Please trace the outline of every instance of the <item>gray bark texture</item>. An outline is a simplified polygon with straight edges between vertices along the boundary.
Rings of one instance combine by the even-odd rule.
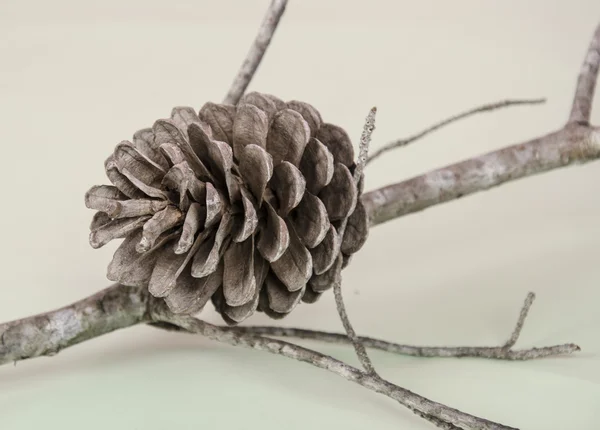
[[[306,330],[271,327],[217,327],[185,314],[175,314],[164,300],[153,298],[144,287],[129,287],[116,284],[96,294],[54,311],[0,324],[0,364],[43,356],[51,356],[68,347],[118,329],[145,323],[161,328],[199,334],[219,342],[256,349],[298,360],[335,373],[350,381],[392,398],[440,428],[453,429],[512,429],[506,426],[473,416],[438,403],[384,380],[374,372],[366,372],[324,354],[268,336],[306,338],[338,343],[345,342],[401,354],[426,357],[475,357],[516,360],[531,359],[579,351],[578,345],[568,344],[520,351],[512,349],[518,338],[534,296],[527,297],[514,331],[506,343],[496,347],[422,347],[396,344],[360,336],[349,339],[347,335]],[[564,127],[550,134],[476,157],[364,194],[362,202],[372,226],[445,202],[517,179],[562,167],[594,160],[600,156],[600,130],[589,125],[593,95],[600,63],[600,25],[594,35],[579,75],[570,117]],[[256,40],[226,99],[228,103],[237,103],[259,64],[285,7],[286,0],[273,0]],[[91,199],[100,204],[105,195],[93,194]],[[100,244],[105,238],[100,235],[97,239]]]
[[[53,311],[6,323],[0,325],[0,364],[4,364],[41,356],[51,356],[68,347],[119,329],[150,321],[148,310],[148,294],[146,290],[135,287],[127,287],[116,284],[82,300]]]
[[[567,166],[596,160],[600,155],[600,132],[598,128],[576,123],[569,123],[563,128],[550,134],[437,169],[401,182],[389,185],[365,194],[363,200],[369,214],[372,226],[442,203],[448,202],[473,193],[489,189],[507,182]]]

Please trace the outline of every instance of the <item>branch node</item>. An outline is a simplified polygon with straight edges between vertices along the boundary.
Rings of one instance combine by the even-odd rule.
[[[510,350],[516,343],[519,337],[522,330],[529,311],[535,299],[535,293],[529,292],[527,296],[521,309],[520,314],[515,327],[510,337],[507,341],[503,346],[503,350],[504,349]]]

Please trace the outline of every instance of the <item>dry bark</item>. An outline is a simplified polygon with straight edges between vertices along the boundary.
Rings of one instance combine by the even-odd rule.
[[[6,323],[0,325],[0,365],[41,356],[53,356],[63,349],[116,330],[151,321],[148,311],[148,295],[146,289],[115,284],[91,296],[56,310]]]
[[[600,128],[574,123],[569,123],[564,128],[541,137],[507,147],[456,163],[395,184],[389,185],[367,193],[363,197],[363,201],[370,215],[370,222],[372,226],[415,212],[477,192],[489,189],[507,182],[563,167],[595,160],[600,156]]]

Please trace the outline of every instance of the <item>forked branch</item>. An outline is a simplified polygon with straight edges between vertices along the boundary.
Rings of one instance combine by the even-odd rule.
[[[508,341],[501,346],[487,347],[461,346],[456,347],[440,346],[418,346],[399,344],[364,336],[360,337],[362,344],[366,347],[397,354],[419,357],[473,357],[504,360],[529,360],[552,356],[570,354],[580,350],[580,347],[574,344],[564,344],[545,347],[516,350],[512,348],[518,340],[529,310],[535,297],[533,293],[529,293],[522,308],[515,328]],[[348,344],[350,339],[344,334],[302,329],[268,326],[247,326],[230,328],[236,332],[268,336],[293,338],[322,341],[327,343],[342,344]]]
[[[372,191],[363,195],[363,201],[370,214],[371,225],[376,225],[401,216],[415,212],[477,192],[489,189],[507,182],[567,166],[597,160],[600,156],[600,129],[589,125],[598,71],[600,66],[600,24],[594,34],[580,72],[569,119],[567,125],[559,130],[537,138],[437,169],[416,177]]]
[[[191,333],[195,333],[226,344],[260,350],[283,356],[310,364],[337,374],[350,381],[358,384],[378,393],[383,394],[397,401],[420,415],[425,415],[428,420],[447,427],[447,423],[462,429],[483,430],[514,430],[513,428],[470,415],[460,411],[430,400],[385,380],[375,374],[365,372],[327,355],[293,344],[279,340],[246,333],[238,333],[227,328],[215,326],[190,316],[180,315],[175,315],[165,309],[166,305],[160,304],[152,312],[153,319],[180,327]]]

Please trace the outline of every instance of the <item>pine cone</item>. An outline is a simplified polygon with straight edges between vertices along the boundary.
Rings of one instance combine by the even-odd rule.
[[[152,296],[163,297],[171,310],[177,313],[197,313],[211,299],[226,322],[236,325],[258,310],[274,318],[285,316],[301,301],[312,303],[327,289],[351,256],[363,245],[367,235],[367,215],[352,177],[355,168],[352,144],[346,132],[337,126],[323,122],[318,111],[310,105],[299,101],[284,102],[270,95],[249,92],[237,106],[206,103],[198,113],[187,107],[174,108],[170,119],[157,120],[152,128],[143,129],[134,134],[132,142],[121,142],[104,164],[111,184],[92,187],[86,195],[86,207],[97,210],[91,225],[90,244],[96,249],[116,238],[124,238],[108,268],[108,279],[128,286],[147,286]],[[348,221],[339,255],[340,240],[337,230],[346,217]]]

